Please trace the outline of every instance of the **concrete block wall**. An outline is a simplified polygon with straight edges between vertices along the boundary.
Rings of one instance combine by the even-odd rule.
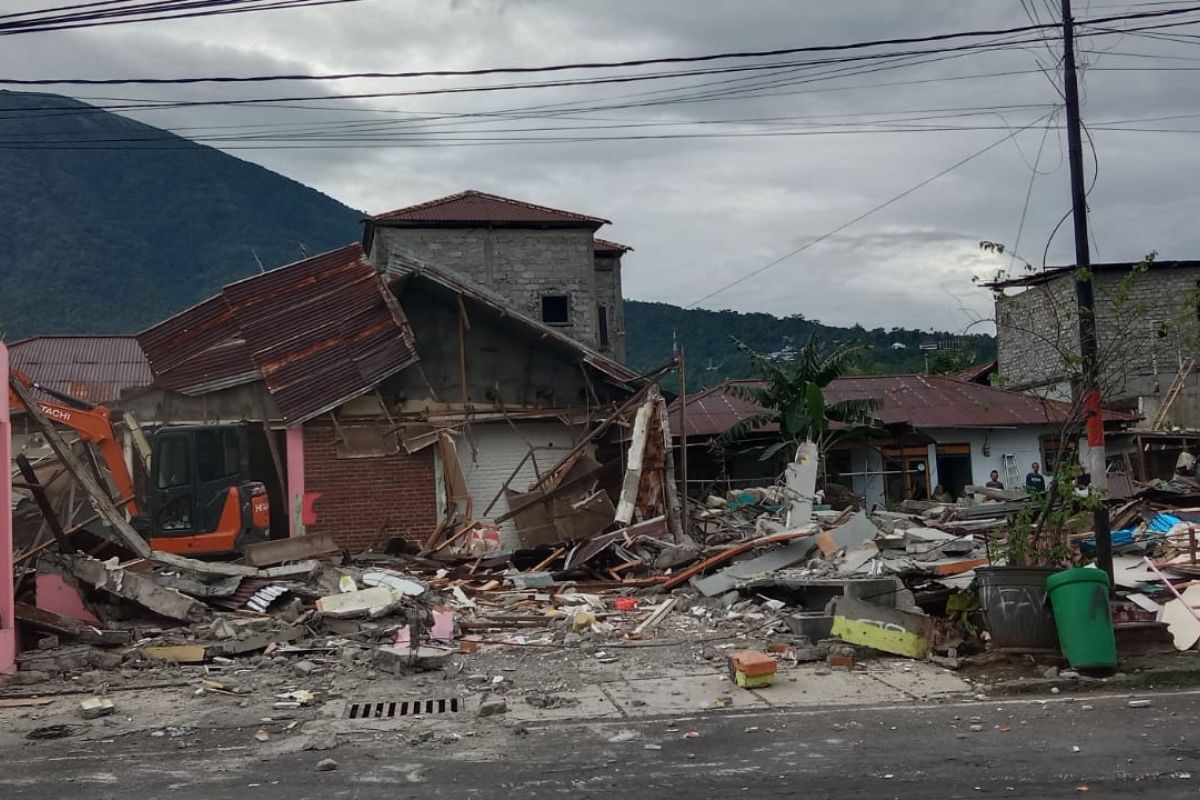
[[[1200,315],[1197,308],[1200,268],[1158,268],[1129,279],[1124,271],[1108,271],[1095,274],[1098,342],[1101,358],[1101,383],[1108,401],[1135,407],[1137,399],[1163,395],[1169,388],[1181,361],[1200,354]],[[1044,285],[1031,287],[1011,296],[996,299],[999,374],[1006,385],[1028,385],[1055,381],[1067,373],[1059,349],[1076,356],[1079,352],[1073,276],[1064,275]],[[1190,419],[1193,402],[1180,403],[1182,413]]]
[[[316,523],[306,526],[309,533],[331,533],[339,545],[355,551],[381,546],[394,536],[423,542],[437,525],[437,511],[433,447],[410,455],[401,450],[396,455],[365,458],[337,458],[334,424],[327,419],[317,419],[304,424],[305,492],[320,494],[314,505]]]
[[[595,277],[597,297],[597,303],[605,305],[608,309],[609,323],[609,347],[600,349],[623,363],[625,359],[626,345],[624,311],[621,276],[621,257],[604,255],[595,257]]]
[[[380,228],[376,230],[377,247],[385,252],[405,255],[453,270],[501,294],[519,311],[540,321],[542,295],[565,294],[570,297],[570,325],[555,326],[590,348],[599,349],[597,313],[598,295],[596,280],[593,231],[587,228],[554,229],[464,228]]]

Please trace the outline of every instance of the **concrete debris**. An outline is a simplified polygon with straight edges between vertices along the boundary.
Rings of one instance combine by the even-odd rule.
[[[337,761],[331,758],[327,758],[319,760],[315,766],[315,770],[319,772],[330,771],[338,770],[339,765]]]
[[[507,712],[507,703],[503,697],[494,697],[486,699],[481,702],[477,712],[478,717],[483,718],[503,714]]]
[[[85,699],[79,703],[79,713],[82,718],[86,720],[94,719],[113,714],[116,708],[113,703],[109,698],[94,697]]]

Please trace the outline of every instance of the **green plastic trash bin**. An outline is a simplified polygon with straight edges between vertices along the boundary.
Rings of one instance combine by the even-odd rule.
[[[1076,568],[1059,572],[1047,578],[1046,585],[1055,618],[1061,649],[1072,667],[1078,670],[1097,671],[1115,670],[1117,663],[1117,651],[1109,604],[1109,579],[1102,570],[1089,568]]]

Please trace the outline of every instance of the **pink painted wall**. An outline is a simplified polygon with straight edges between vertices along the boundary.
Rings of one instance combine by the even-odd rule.
[[[305,505],[305,470],[303,429],[299,426],[287,427],[286,434],[287,485],[288,511],[291,537],[303,535],[307,515]]]
[[[14,587],[13,580],[13,555],[11,462],[11,431],[9,405],[7,401],[0,406],[0,464],[5,472],[0,477],[0,678],[15,671],[16,644]],[[7,348],[0,342],[0,373],[8,379],[9,362]]]

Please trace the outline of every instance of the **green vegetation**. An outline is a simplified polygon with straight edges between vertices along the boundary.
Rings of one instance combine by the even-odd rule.
[[[983,335],[954,336],[944,332],[927,332],[904,328],[831,327],[797,314],[782,318],[766,313],[746,313],[729,310],[686,309],[667,304],[626,300],[627,360],[633,369],[648,370],[670,358],[674,339],[686,347],[688,392],[707,387],[730,378],[758,378],[755,363],[736,347],[735,340],[781,363],[796,358],[804,343],[814,336],[827,346],[860,345],[864,348],[855,371],[862,374],[917,373],[926,370],[926,353],[920,349],[922,341],[956,339],[960,350],[929,352],[929,372],[949,372],[996,358],[994,337]],[[677,389],[673,383],[667,382],[668,388]]]

